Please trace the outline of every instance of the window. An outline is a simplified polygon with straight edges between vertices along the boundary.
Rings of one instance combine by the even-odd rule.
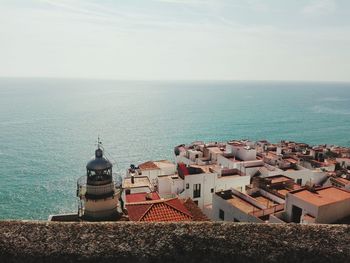
[[[214,191],[214,188],[211,188],[211,193],[215,192]]]
[[[222,220],[224,220],[224,211],[221,209],[219,209],[219,218]]]
[[[193,187],[193,198],[199,198],[201,195],[201,184],[194,184]]]
[[[300,178],[301,179],[297,179],[297,183],[298,185],[302,185],[302,179]]]
[[[189,184],[187,182],[186,187],[186,189],[189,189]]]

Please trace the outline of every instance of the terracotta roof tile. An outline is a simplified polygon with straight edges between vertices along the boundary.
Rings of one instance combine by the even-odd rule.
[[[207,216],[203,214],[202,210],[197,206],[191,198],[187,198],[186,200],[180,200],[182,201],[184,206],[188,209],[193,217],[193,221],[210,221]]]
[[[146,197],[148,196],[146,195],[150,195],[152,201],[153,200],[159,200],[160,198],[160,197],[157,192],[153,192],[149,193],[143,192],[145,193],[140,193],[128,194],[125,196],[126,202],[126,203],[130,203],[141,202],[147,201]]]
[[[141,170],[149,170],[160,169],[154,162],[150,161],[143,163],[138,166]]]
[[[148,210],[152,205],[153,204],[143,204],[141,205],[126,205],[126,208],[128,212],[129,219],[132,221],[139,221],[139,220]]]
[[[162,221],[192,221],[192,217],[188,210],[183,205],[178,198],[173,198],[175,199],[150,201],[141,203],[132,203],[125,205],[128,211],[129,219],[132,221],[151,221],[155,222]]]

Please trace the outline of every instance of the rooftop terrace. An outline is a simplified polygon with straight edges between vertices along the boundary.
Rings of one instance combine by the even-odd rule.
[[[134,183],[132,183],[131,178],[131,177],[124,178],[122,187],[125,188],[129,188],[146,187],[151,187],[150,181],[149,180],[147,176],[137,176],[135,177],[134,178]]]
[[[306,202],[310,203],[316,206],[319,206],[326,205],[346,200],[350,200],[350,192],[345,190],[334,187],[330,186],[332,187],[328,187],[317,189],[313,191],[304,188],[302,189],[293,191],[288,194],[293,195],[301,199]]]

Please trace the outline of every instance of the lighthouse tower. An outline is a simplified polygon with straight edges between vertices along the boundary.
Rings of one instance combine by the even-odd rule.
[[[77,195],[80,199],[79,208],[79,215],[82,219],[91,220],[110,220],[115,218],[118,214],[118,206],[120,195],[120,189],[117,189],[112,175],[112,165],[110,161],[103,156],[103,152],[100,140],[98,140],[98,147],[95,152],[95,157],[87,163],[86,167],[87,171],[87,174],[79,179],[77,183]]]

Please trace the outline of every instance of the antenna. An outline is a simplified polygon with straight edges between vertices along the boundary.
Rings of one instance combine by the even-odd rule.
[[[102,145],[102,143],[100,139],[100,137],[98,134],[97,145],[98,149],[100,149]]]

